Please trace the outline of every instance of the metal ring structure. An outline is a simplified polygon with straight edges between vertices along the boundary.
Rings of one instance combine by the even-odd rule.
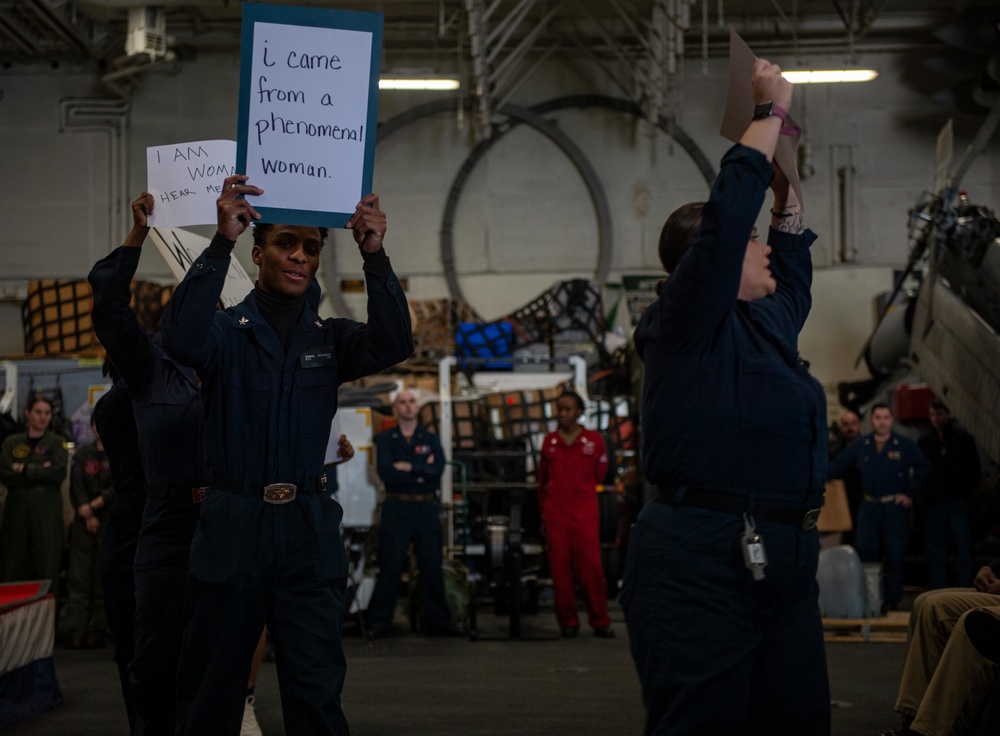
[[[465,184],[476,164],[497,141],[519,124],[526,123],[545,135],[563,150],[580,173],[590,193],[598,221],[599,237],[595,281],[600,285],[606,281],[610,265],[613,239],[610,210],[603,187],[593,167],[580,148],[559,128],[545,120],[543,116],[564,109],[600,108],[624,113],[640,118],[644,117],[641,108],[633,101],[601,95],[575,95],[555,98],[528,108],[508,105],[498,110],[509,119],[491,138],[478,144],[469,155],[456,176],[448,195],[441,230],[441,260],[450,294],[453,298],[465,300],[455,268],[453,234],[454,216]],[[399,114],[379,125],[376,140],[380,142],[408,125],[428,117],[453,111],[456,105],[455,99],[444,99],[421,104]],[[670,118],[661,117],[657,124],[658,128],[675,140],[692,159],[711,188],[717,172],[693,139]],[[350,317],[351,311],[335,288],[327,293],[339,313]],[[324,260],[324,270],[333,273],[333,258],[331,253]],[[470,110],[474,99],[466,97],[461,103]]]

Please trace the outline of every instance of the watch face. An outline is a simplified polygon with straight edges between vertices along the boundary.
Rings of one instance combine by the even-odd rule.
[[[773,111],[774,102],[770,101],[756,105],[753,114],[753,120],[758,120],[770,117]]]

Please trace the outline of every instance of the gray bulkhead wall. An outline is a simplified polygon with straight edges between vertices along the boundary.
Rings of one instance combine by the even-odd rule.
[[[26,277],[83,277],[95,260],[117,244],[111,218],[120,215],[119,234],[126,228],[127,202],[145,187],[145,146],[236,136],[238,61],[235,55],[204,53],[171,73],[154,72],[142,77],[131,99],[128,119],[126,200],[112,213],[110,133],[60,131],[60,100],[95,96],[95,79],[89,75],[14,66],[0,73],[0,210],[6,233],[0,272],[0,296],[9,296]],[[892,269],[906,262],[906,212],[933,178],[934,137],[948,114],[900,85],[896,59],[888,54],[858,60],[883,72],[875,83],[797,88],[793,114],[806,127],[812,173],[803,184],[808,223],[818,234],[813,312],[802,336],[802,351],[824,383],[860,376],[852,362],[872,323],[871,296],[891,286]],[[559,279],[593,276],[597,252],[597,220],[583,180],[562,151],[537,131],[521,124],[490,149],[467,179],[453,222],[455,267],[466,297],[488,319],[518,308]],[[686,152],[667,135],[619,112],[571,109],[547,116],[586,156],[603,185],[613,221],[610,276],[659,271],[655,245],[664,219],[677,205],[707,196],[704,177]],[[448,190],[475,143],[470,120],[454,113],[424,118],[393,135],[377,148],[374,182],[390,221],[387,243],[396,271],[407,279],[414,298],[442,297],[449,293],[441,270],[440,227]],[[727,73],[726,60],[711,60],[705,77],[699,60],[688,62],[675,110],[679,124],[716,167],[729,144],[718,136]],[[584,62],[549,62],[521,89],[511,103],[527,107],[568,94],[618,94],[618,90]],[[964,184],[973,200],[1000,209],[1000,158],[996,142],[968,173]],[[386,120],[441,93],[382,92],[379,119]],[[360,261],[348,234],[334,237],[336,269],[345,276],[360,275]],[[853,168],[853,202],[848,206],[853,237],[841,238],[840,173]],[[8,310],[0,307],[0,352],[19,352],[20,327]],[[170,278],[166,266],[147,256],[139,274],[154,279]],[[957,117],[956,152],[962,151],[977,121]],[[855,265],[838,264],[843,240],[856,249]],[[353,310],[363,315],[363,298],[347,295]],[[239,257],[249,267],[249,247],[243,247]]]

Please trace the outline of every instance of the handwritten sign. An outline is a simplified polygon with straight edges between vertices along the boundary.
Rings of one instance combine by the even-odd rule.
[[[152,228],[148,235],[167,264],[177,281],[181,281],[193,262],[209,246],[209,239],[184,230]],[[239,262],[232,257],[221,297],[221,301],[226,308],[239,304],[253,288],[253,281]]]
[[[251,199],[265,222],[341,228],[353,213],[359,200],[371,190],[377,116],[377,95],[383,18],[381,14],[324,9],[244,3],[243,12],[237,170],[249,176],[249,182],[264,189],[264,194]]]
[[[176,227],[196,225],[213,225],[217,223],[216,202],[225,178],[235,173],[236,142],[227,140],[210,140],[151,147],[147,148],[147,189],[154,197],[154,210],[148,221],[152,227]]]

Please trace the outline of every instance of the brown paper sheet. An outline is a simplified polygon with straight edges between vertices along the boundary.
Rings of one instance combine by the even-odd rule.
[[[720,130],[722,136],[734,142],[738,142],[751,122],[755,105],[750,90],[753,66],[757,58],[746,43],[735,30],[730,29],[729,81],[727,95],[727,103]],[[780,135],[774,157],[784,173],[804,210],[804,203],[796,162],[796,150],[801,134],[801,126],[789,115],[786,123],[799,127],[800,132],[796,135]]]

